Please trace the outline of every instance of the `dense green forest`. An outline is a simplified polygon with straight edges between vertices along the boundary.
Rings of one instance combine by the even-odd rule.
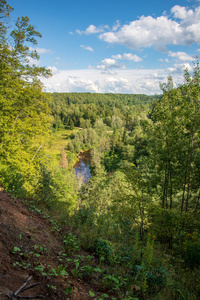
[[[172,77],[168,77],[167,83],[161,85],[162,96],[76,93],[45,93],[39,77],[51,75],[49,70],[29,64],[29,57],[39,59],[38,54],[30,49],[31,44],[36,45],[41,35],[30,23],[27,17],[18,18],[14,28],[10,30],[9,19],[12,9],[5,0],[0,0],[0,183],[6,191],[23,198],[48,212],[62,225],[70,224],[71,230],[68,239],[71,255],[76,255],[78,251],[77,244],[99,259],[99,271],[93,274],[92,266],[88,265],[88,271],[106,290],[114,293],[113,299],[200,299],[199,279],[200,275],[200,209],[199,205],[200,195],[200,70],[198,61],[194,62],[192,76],[186,68],[184,72],[183,84],[175,88]],[[92,177],[87,184],[82,183],[82,179],[74,177],[73,166],[78,154],[89,149],[92,155],[91,168]],[[81,267],[76,265],[76,276],[81,278],[83,274]],[[60,145],[59,152],[54,152],[55,143]],[[62,136],[62,142],[56,140],[60,132]]]
[[[156,97],[154,96],[149,96],[140,94],[136,95],[128,94],[102,94],[80,93],[53,93],[52,96],[51,108],[54,116],[54,126],[56,129],[62,127],[63,125],[72,128],[75,126],[79,126],[84,128],[94,126],[96,120],[102,118],[105,124],[111,127],[115,126],[113,123],[115,118],[118,122],[117,126],[121,126],[120,122],[129,129],[133,129],[134,125],[134,117],[136,114],[136,109],[138,112],[147,109],[149,103],[152,103]],[[120,119],[119,121],[116,119]]]

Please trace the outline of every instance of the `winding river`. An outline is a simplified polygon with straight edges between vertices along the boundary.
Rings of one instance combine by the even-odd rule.
[[[85,183],[87,184],[89,179],[91,176],[90,170],[91,154],[90,150],[86,151],[85,151],[79,154],[78,159],[79,157],[79,161],[76,162],[74,166],[75,173],[77,178],[80,177],[84,178],[83,179],[83,183]]]

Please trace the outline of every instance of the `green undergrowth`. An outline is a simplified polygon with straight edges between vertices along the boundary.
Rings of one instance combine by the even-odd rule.
[[[29,206],[30,210],[36,212],[40,215],[46,218],[50,225],[50,231],[55,232],[62,241],[62,248],[58,249],[55,265],[44,264],[44,259],[48,260],[52,250],[44,245],[36,245],[31,247],[28,250],[19,245],[24,235],[19,235],[19,242],[13,249],[12,253],[15,258],[14,267],[26,269],[33,269],[41,275],[46,277],[49,282],[49,286],[53,286],[52,279],[59,276],[67,279],[69,285],[66,289],[66,295],[70,297],[74,288],[70,283],[70,278],[79,279],[91,285],[91,290],[89,294],[92,299],[121,299],[125,300],[138,299],[198,299],[199,269],[190,267],[181,256],[179,259],[163,249],[162,245],[158,243],[156,235],[146,234],[141,240],[139,228],[136,228],[133,236],[129,244],[114,240],[109,240],[99,235],[92,226],[88,227],[78,228],[73,226],[73,219],[69,220],[55,219],[32,202]],[[63,234],[63,230],[70,222],[71,226],[68,231]],[[198,236],[194,233],[185,244],[189,243],[190,238],[198,240]],[[102,292],[101,296],[97,291],[101,288]],[[186,254],[189,255],[189,245]],[[87,254],[81,250],[83,249],[87,250]]]
[[[60,158],[62,149],[67,149],[67,146],[70,140],[71,140],[71,136],[75,134],[79,131],[79,128],[74,128],[73,130],[67,129],[60,129],[51,133],[51,136],[50,141],[48,147],[45,148],[45,152],[47,156],[49,155],[54,157],[55,161],[55,162],[58,166],[60,162]],[[67,154],[69,165],[68,167],[71,168],[77,160],[77,155],[68,151]]]
[[[68,168],[59,167],[62,147],[67,147],[68,138],[73,132],[62,130],[55,133],[55,141],[52,145],[52,149],[56,145],[50,165],[40,164],[40,175],[38,179],[33,200],[26,200],[27,204],[31,210],[46,218],[50,225],[50,231],[55,232],[62,241],[62,248],[58,251],[55,265],[40,263],[44,258],[48,258],[50,251],[47,247],[39,245],[27,253],[20,244],[16,244],[13,250],[13,254],[16,258],[14,266],[26,269],[33,269],[49,280],[49,286],[56,288],[51,279],[59,276],[76,280],[81,280],[90,284],[91,288],[89,295],[93,299],[119,299],[123,300],[164,299],[197,300],[200,296],[199,282],[200,248],[200,238],[199,231],[200,227],[197,216],[193,217],[192,212],[181,213],[176,209],[162,209],[156,204],[149,205],[148,185],[140,173],[135,171],[123,173],[119,170],[110,175],[105,174],[104,170],[98,169],[99,175],[94,175],[89,184],[85,186],[78,192],[74,175],[70,169],[71,159],[68,153]],[[74,287],[69,283],[65,293],[69,299]],[[138,194],[134,194],[127,178],[131,179],[131,183]],[[83,250],[88,252],[83,256]],[[102,290],[101,294],[95,291]],[[74,158],[77,155],[73,151]],[[68,228],[67,232],[63,228]]]

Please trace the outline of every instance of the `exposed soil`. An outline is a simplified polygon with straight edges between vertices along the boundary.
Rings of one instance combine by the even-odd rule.
[[[46,273],[49,265],[55,269],[61,263],[59,260],[59,252],[64,250],[64,245],[61,238],[61,234],[52,230],[52,226],[49,220],[45,218],[35,211],[30,211],[27,205],[21,200],[13,197],[7,193],[0,191],[0,299],[24,299],[19,297],[42,295],[46,299],[66,299],[79,300],[95,299],[89,295],[89,291],[94,292],[96,296],[101,295],[101,287],[97,288],[84,281],[75,278],[66,270],[69,275],[65,276],[50,276],[47,274],[42,275],[40,271],[36,270],[38,265],[42,266]],[[10,296],[15,292],[23,285],[30,276],[33,276],[28,286],[41,282],[36,286],[16,296],[18,297]],[[37,257],[30,253],[36,249],[35,253],[40,257]],[[47,250],[44,254],[41,250],[44,246]],[[67,287],[70,291],[69,296],[65,292]],[[22,250],[13,251],[14,247],[20,248]]]

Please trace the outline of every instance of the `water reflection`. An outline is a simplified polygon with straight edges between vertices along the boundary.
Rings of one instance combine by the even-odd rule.
[[[88,183],[88,181],[91,176],[90,169],[91,155],[90,150],[84,152],[79,154],[79,160],[74,166],[75,173],[77,178],[83,182],[84,183]]]

